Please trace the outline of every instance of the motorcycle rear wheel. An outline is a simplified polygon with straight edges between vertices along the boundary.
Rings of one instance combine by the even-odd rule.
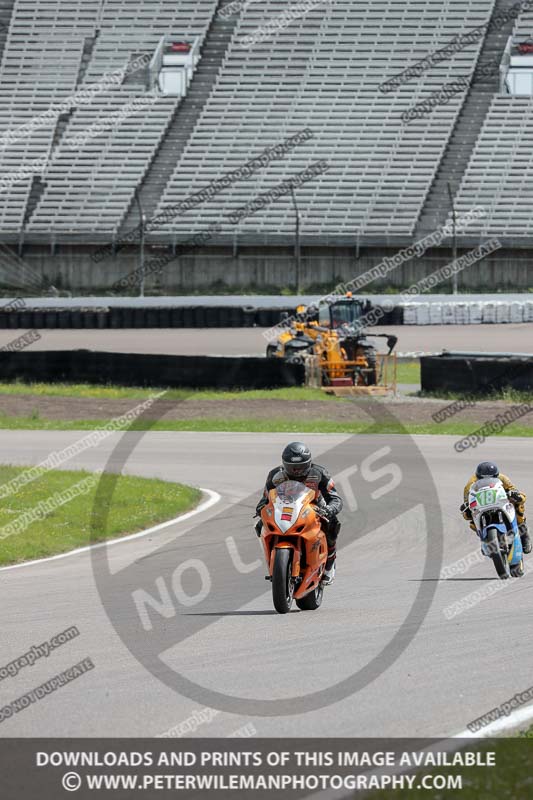
[[[288,548],[276,549],[272,577],[272,591],[274,607],[278,613],[284,614],[289,612],[292,606],[294,589],[294,582],[292,578],[292,550]]]
[[[319,608],[322,603],[324,587],[320,582],[317,587],[311,592],[302,598],[300,599],[296,599],[296,604],[300,610],[315,610]]]

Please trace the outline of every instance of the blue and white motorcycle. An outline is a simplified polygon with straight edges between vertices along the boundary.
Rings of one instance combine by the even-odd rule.
[[[515,507],[510,501],[501,480],[494,478],[484,478],[475,482],[470,489],[468,503],[477,532],[481,540],[482,553],[491,558],[500,579],[507,579],[511,577],[520,577],[524,575],[523,552],[517,521]]]

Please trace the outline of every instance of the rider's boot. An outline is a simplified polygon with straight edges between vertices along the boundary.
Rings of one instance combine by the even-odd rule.
[[[323,585],[331,585],[335,577],[336,569],[336,548],[335,546],[332,548],[328,546],[328,556],[325,567],[325,570],[323,574],[322,581]]]
[[[523,522],[519,527],[522,546],[524,554],[530,554],[532,550],[532,545],[528,529],[528,526],[526,522]]]

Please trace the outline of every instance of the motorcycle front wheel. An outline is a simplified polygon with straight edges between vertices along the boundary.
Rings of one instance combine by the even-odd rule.
[[[498,533],[496,529],[492,528],[488,530],[485,542],[489,549],[490,555],[499,578],[502,580],[507,580],[510,576],[510,570],[506,555],[501,550],[499,542]]]
[[[292,549],[288,548],[276,549],[272,577],[272,590],[274,607],[278,613],[284,614],[289,612],[292,606],[294,589],[294,582],[292,578]]]

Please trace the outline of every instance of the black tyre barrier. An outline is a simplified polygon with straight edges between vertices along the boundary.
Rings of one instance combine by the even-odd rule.
[[[303,385],[305,378],[304,365],[288,364],[282,360],[251,357],[224,357],[113,353],[79,350],[75,351],[42,351],[0,352],[0,380],[24,380],[30,382],[73,382],[135,386],[240,389],[261,389]]]
[[[135,308],[133,311],[133,323],[132,327],[137,328],[142,328],[146,327],[146,310],[148,309],[142,308]]]
[[[394,310],[384,310],[382,306],[377,306],[371,305],[369,311],[376,309],[382,314],[375,324],[378,325],[393,325]]]
[[[113,329],[117,329],[122,327],[122,311],[123,309],[115,307],[111,307],[109,313],[109,327]]]
[[[196,327],[195,322],[195,307],[185,307],[183,310],[183,327],[187,328]]]
[[[159,313],[159,309],[151,307],[145,310],[145,325],[142,327],[154,328],[158,328],[160,319]]]
[[[295,309],[289,306],[278,308],[243,306],[131,307],[125,306],[113,307],[107,308],[83,307],[57,310],[52,308],[0,311],[0,328],[23,328],[27,327],[46,328],[138,328],[183,327],[189,328],[270,327],[278,324],[285,312],[291,316],[295,313]],[[378,320],[377,325],[403,325],[403,308],[395,307],[392,311],[388,311]],[[28,314],[33,314],[33,318],[40,321],[28,324]]]
[[[170,320],[171,322],[171,309],[162,307],[158,309],[158,320],[160,328],[167,328],[171,327]]]
[[[67,310],[62,311],[58,312],[58,325],[60,329],[66,329],[72,327],[71,320],[71,312]]]
[[[224,324],[224,320],[226,317],[225,313],[226,309],[218,307],[207,307],[205,310],[205,319],[206,327],[211,328],[223,327],[227,327],[227,324]]]
[[[467,394],[489,395],[503,388],[508,387],[523,391],[533,390],[533,358],[505,357],[464,357],[440,355],[442,356],[421,356],[421,387],[423,391],[440,391],[459,392]]]
[[[172,308],[170,311],[170,327],[176,328],[180,328],[184,327],[184,308],[180,307],[181,308]]]
[[[11,311],[8,316],[8,323],[7,327],[11,329],[16,329],[21,327],[19,321],[20,316],[20,312],[16,311]]]
[[[255,317],[256,324],[260,327],[269,327],[273,324],[271,321],[272,315],[270,309],[261,308],[257,310]]]
[[[237,307],[229,307],[229,316],[228,323],[230,327],[244,327],[244,309]]]
[[[396,306],[392,313],[392,320],[391,325],[404,325],[404,310],[402,306]]]
[[[91,310],[87,310],[83,315],[83,327],[86,329],[93,329],[96,327],[97,317],[97,312]]]
[[[206,316],[205,311],[206,311],[205,307],[199,306],[194,308],[194,323],[195,321],[194,327],[202,328],[206,326]]]
[[[29,310],[27,311],[23,311],[19,312],[19,319],[20,327],[30,329],[35,327],[34,316],[35,316],[33,311]]]
[[[242,309],[243,311],[243,327],[253,327],[256,323],[255,324],[256,316],[256,308],[252,306],[247,306]]]
[[[96,327],[100,329],[109,328],[109,309],[99,309],[96,313]]]

